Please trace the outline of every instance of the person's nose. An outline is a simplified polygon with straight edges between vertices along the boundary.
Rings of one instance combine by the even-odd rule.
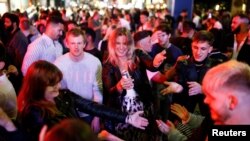
[[[61,37],[63,35],[63,31],[60,31],[59,34]]]
[[[56,89],[60,89],[61,88],[61,84],[59,82],[56,86]]]
[[[197,53],[199,56],[202,52],[201,49],[197,49]]]

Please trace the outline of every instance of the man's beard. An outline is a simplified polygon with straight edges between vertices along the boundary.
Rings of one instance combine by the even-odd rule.
[[[236,29],[232,31],[234,34],[238,34],[241,30],[240,24]]]
[[[12,30],[13,32],[14,26],[12,25],[8,27],[5,27],[6,32],[9,34],[11,34]]]

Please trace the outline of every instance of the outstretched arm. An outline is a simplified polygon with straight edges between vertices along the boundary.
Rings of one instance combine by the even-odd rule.
[[[84,112],[90,114],[94,116],[97,116],[101,118],[107,118],[113,120],[130,124],[135,127],[142,129],[146,129],[145,128],[148,124],[148,120],[140,115],[144,114],[143,113],[143,111],[139,111],[131,115],[129,115],[120,111],[114,109],[106,106],[83,98],[79,96],[72,92],[68,91],[64,91],[65,93],[64,94],[72,96],[72,99],[74,103],[75,109],[76,107],[79,111]]]

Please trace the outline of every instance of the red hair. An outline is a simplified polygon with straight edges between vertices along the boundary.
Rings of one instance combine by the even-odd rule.
[[[48,112],[51,114],[56,114],[58,111],[55,104],[46,100],[45,97],[45,91],[47,86],[53,86],[62,80],[62,73],[55,65],[50,63],[46,61],[39,60],[39,61],[34,62],[29,68],[25,77],[24,78],[23,84],[19,93],[17,101],[18,101],[18,110],[19,112],[23,112],[26,108],[29,108],[32,104],[32,106],[36,106],[44,112],[42,113]]]

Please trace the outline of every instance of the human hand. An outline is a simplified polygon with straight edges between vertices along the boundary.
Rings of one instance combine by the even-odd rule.
[[[94,132],[97,133],[100,131],[100,119],[98,117],[94,117],[91,123],[91,127]]]
[[[44,140],[48,127],[47,125],[44,125],[41,130],[39,134],[39,141],[44,141]]]
[[[132,82],[135,80],[130,77],[128,78],[124,78],[122,77],[119,83],[120,83],[121,87],[126,90],[132,89],[134,87],[134,83]]]
[[[187,82],[189,89],[189,96],[198,95],[196,94],[201,94],[202,93],[202,89],[200,84],[198,82],[192,81],[191,82]]]
[[[173,104],[172,104],[170,108],[171,108],[171,112],[179,117],[183,122],[187,122],[188,121],[190,117],[188,116],[190,116],[188,111],[185,107],[180,105],[180,104],[175,103]]]
[[[159,53],[154,57],[153,64],[154,67],[158,68],[166,58],[165,53],[166,55],[166,50],[163,50],[163,51]]]
[[[183,87],[179,84],[175,82],[171,82],[165,81],[164,83],[167,87],[160,91],[161,94],[164,95],[174,93],[180,93],[183,89]]]
[[[125,141],[116,136],[112,134],[105,130],[102,130],[98,135],[98,139],[108,141]]]
[[[191,57],[188,55],[183,55],[178,57],[176,62],[182,62],[187,60]]]
[[[165,123],[161,120],[156,120],[158,127],[158,128],[162,133],[167,134],[168,134],[170,130],[175,128],[174,124],[170,121],[168,120],[167,119],[167,123]]]
[[[145,129],[145,126],[146,128],[148,124],[148,120],[145,118],[140,116],[143,114],[143,111],[138,111],[134,113],[135,114],[129,115],[126,117],[126,123],[128,123],[137,128],[144,129]]]
[[[159,41],[160,31],[156,31],[156,33],[155,31],[151,37],[151,45],[153,45],[157,43],[159,43]]]
[[[0,106],[0,126],[1,126],[7,130],[8,131],[15,131],[16,129],[16,127],[12,121],[8,116],[3,110]]]
[[[18,71],[16,67],[13,65],[9,65],[8,68],[7,72],[9,73],[7,74],[11,73],[17,75],[18,75]]]

